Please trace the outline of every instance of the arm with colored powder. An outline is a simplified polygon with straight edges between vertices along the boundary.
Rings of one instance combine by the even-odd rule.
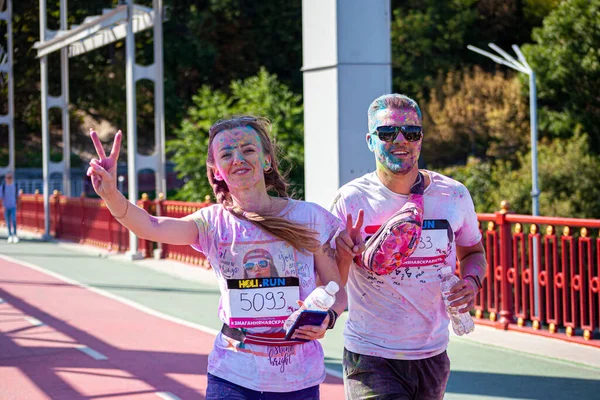
[[[164,217],[156,217],[149,215],[146,211],[127,200],[123,194],[118,191],[116,186],[117,164],[122,137],[121,130],[116,134],[110,156],[106,155],[96,132],[90,129],[90,134],[99,158],[91,160],[87,173],[91,179],[94,190],[104,201],[112,215],[125,227],[141,238],[162,243],[186,245],[195,243],[199,234],[195,223],[190,216],[179,219]]]
[[[314,255],[314,265],[320,281],[325,284],[332,281],[336,282],[340,288],[336,295],[335,303],[330,307],[338,316],[345,311],[347,304],[347,295],[342,282],[336,262],[335,252],[331,247],[330,241],[326,241]],[[328,315],[320,326],[305,325],[298,328],[294,334],[294,338],[313,340],[324,337],[330,318]]]
[[[453,307],[460,307],[459,312],[469,312],[474,306],[475,298],[477,293],[480,289],[486,273],[487,263],[485,252],[472,199],[466,187],[461,186],[462,193],[460,197],[461,204],[459,207],[463,210],[464,214],[462,226],[455,239],[457,244],[456,249],[457,258],[459,263],[461,279],[451,290],[451,295],[447,298],[450,300]],[[461,242],[467,245],[460,245]]]
[[[485,255],[485,251],[482,242],[480,242],[472,246],[457,246],[457,255],[460,265],[460,274],[462,279],[453,286],[451,290],[451,295],[447,298],[453,303],[449,304],[453,307],[461,307],[458,312],[467,312],[473,309],[475,298],[479,289],[476,279],[482,282],[485,276],[487,263]]]

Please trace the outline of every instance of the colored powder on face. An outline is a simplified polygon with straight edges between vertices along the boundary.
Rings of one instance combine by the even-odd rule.
[[[230,190],[234,188],[231,185],[230,179],[236,177],[229,174],[233,164],[245,164],[253,170],[254,179],[261,179],[266,161],[259,135],[255,130],[247,126],[220,131],[215,138],[212,147],[215,163],[216,170],[229,186]],[[250,177],[250,175],[244,178],[247,182]]]
[[[400,132],[392,142],[385,142],[381,140],[375,134],[371,134],[372,150],[375,154],[378,169],[384,168],[396,174],[405,174],[411,171],[418,161],[421,149],[421,140],[414,142],[408,142]],[[373,132],[377,126],[384,126],[421,125],[418,115],[413,109],[388,109],[382,110],[376,113],[373,119]],[[393,153],[400,151],[408,153],[401,156]]]

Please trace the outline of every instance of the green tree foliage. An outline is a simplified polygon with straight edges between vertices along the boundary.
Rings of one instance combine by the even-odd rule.
[[[440,166],[466,162],[468,157],[515,160],[517,151],[526,151],[529,140],[529,120],[527,99],[522,97],[519,81],[501,72],[488,73],[477,67],[460,71],[452,71],[447,74],[445,81],[439,89],[432,89],[429,95],[429,101],[422,101],[426,139],[423,144],[423,157],[426,162],[435,166]]]
[[[301,0],[286,1],[266,0],[258,2],[251,0],[213,0],[200,2],[195,0],[165,0],[164,4],[169,11],[164,26],[165,117],[167,136],[179,127],[188,107],[192,105],[192,97],[202,85],[209,84],[215,88],[227,91],[231,81],[256,75],[262,65],[299,93],[302,85],[301,60]],[[72,147],[94,151],[81,124],[83,117],[106,120],[116,127],[126,127],[125,98],[125,46],[123,40],[70,59],[70,88]],[[41,109],[39,60],[33,46],[39,39],[39,0],[13,0],[13,17],[15,96],[15,125],[18,141],[27,142],[22,147],[27,149],[17,155],[17,166],[42,166],[29,161],[38,159],[26,155],[41,151],[40,132]],[[141,80],[137,85],[138,145],[143,148],[153,144],[153,85]],[[68,25],[80,24],[86,16],[102,14],[102,9],[119,5],[119,0],[68,1]],[[153,63],[152,29],[136,34],[136,61],[143,66]],[[48,57],[50,90],[51,95],[60,95],[60,61],[58,52]],[[59,0],[48,0],[48,29],[59,30]],[[58,135],[61,129],[60,123],[51,123],[50,132]],[[136,4],[151,6],[153,0],[137,0]]]
[[[534,26],[540,26],[544,18],[561,3],[562,0],[523,0],[523,13],[526,21],[527,21]]]
[[[600,160],[597,155],[590,154],[588,147],[588,137],[584,135],[577,135],[568,139],[545,140],[538,148],[538,165],[539,183],[541,192],[539,200],[540,206],[540,214],[546,216],[554,216],[588,218],[600,218],[600,188],[598,184],[598,171],[600,171]],[[514,169],[512,164],[505,162],[499,165],[496,171],[496,178],[499,183],[498,190],[490,193],[497,203],[504,198],[510,201],[512,211],[526,214],[531,212],[531,154],[527,153],[520,156],[519,161],[520,167]]]
[[[470,0],[442,2],[433,0],[416,1],[394,2],[391,36],[391,42],[393,61],[393,84],[396,91],[414,96],[418,95],[423,91],[434,87],[436,78],[440,72],[448,71],[457,67],[465,54],[466,38],[468,30],[473,24],[477,17],[476,11],[473,6],[476,1]]]
[[[468,188],[474,203],[476,212],[481,213],[493,212],[499,208],[499,203],[495,205],[495,199],[488,195],[498,189],[498,182],[494,180],[494,163],[490,161],[484,162],[477,158],[470,156],[465,165],[458,165],[445,168],[441,172],[464,184]]]
[[[531,29],[541,23],[541,18],[553,8],[559,0],[450,0],[446,1],[432,0],[392,0],[393,11],[391,37],[391,44],[393,60],[393,86],[395,91],[415,97],[426,96],[431,89],[440,85],[449,71],[478,64],[490,69],[494,67],[494,63],[466,49],[467,44],[486,48],[489,41],[506,48],[515,43],[520,44],[529,40]]]
[[[532,67],[536,71],[540,114],[540,127],[542,132],[547,132],[553,137],[569,138],[576,131],[580,130],[589,134],[593,152],[600,153],[600,92],[600,0],[565,0],[544,19],[543,27],[533,30],[533,38],[536,44],[524,46],[523,50]]]
[[[164,23],[166,100],[168,124],[174,129],[179,126],[187,108],[194,104],[192,98],[204,84],[227,92],[231,81],[256,75],[262,66],[278,76],[281,81],[297,92],[302,91],[301,12],[301,0],[282,1],[274,0],[255,1],[251,0],[214,0],[199,2],[195,0],[166,0],[165,4],[169,7],[168,20]]]
[[[539,199],[541,215],[547,216],[587,218],[600,218],[600,189],[597,177],[600,166],[600,157],[589,153],[586,135],[576,135],[571,139],[544,140],[538,147],[538,179],[541,193]],[[519,153],[517,163],[499,160],[485,163],[473,159],[465,166],[447,168],[443,172],[464,183],[472,194],[478,212],[492,212],[499,209],[501,200],[509,200],[511,212],[523,214],[531,214],[531,153]]]
[[[187,110],[187,114],[173,140],[168,141],[167,149],[174,154],[170,159],[175,162],[179,175],[187,180],[177,197],[186,201],[202,201],[206,195],[214,195],[208,182],[206,175],[206,160],[208,140],[208,131],[211,125],[220,119],[243,114],[268,117],[273,124],[271,135],[280,150],[280,172],[289,171],[288,178],[296,195],[303,196],[304,191],[303,144],[303,110],[301,97],[293,92],[285,85],[279,82],[276,75],[270,74],[262,68],[257,75],[243,80],[237,80],[232,82],[227,93],[221,90],[214,89],[206,85],[200,88],[198,92],[193,98],[194,105]]]
[[[41,167],[41,158],[36,155],[41,153],[41,118],[40,63],[33,45],[40,40],[39,25],[39,1],[34,0],[13,1],[14,82],[15,94],[15,126],[17,155],[16,160],[17,167]],[[85,110],[85,114],[97,118],[109,120],[118,126],[125,126],[125,94],[124,85],[125,67],[122,41],[112,45],[69,59],[69,75],[71,112],[70,121],[72,134],[71,143],[74,149],[80,149],[91,145],[85,133],[79,130],[82,115],[77,110]],[[81,23],[86,16],[103,14],[101,9],[117,5],[117,0],[91,0],[84,2],[68,2],[68,25]],[[48,55],[49,95],[57,96],[61,94],[60,79],[60,51]],[[59,0],[48,0],[48,30],[59,30]],[[52,135],[60,135],[62,130],[61,121],[55,121],[50,118],[50,131]],[[62,150],[57,148],[50,151],[61,154]]]

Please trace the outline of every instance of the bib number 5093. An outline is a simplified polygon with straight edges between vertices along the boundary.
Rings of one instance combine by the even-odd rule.
[[[266,326],[271,327],[280,327],[290,314],[297,308],[296,304],[299,298],[299,279],[295,277],[278,277],[274,278],[261,278],[238,280],[227,280],[229,300],[229,326],[233,328],[245,328]]]
[[[239,293],[240,297],[240,308],[244,311],[252,311],[259,312],[264,309],[269,310],[280,310],[285,308],[287,304],[285,298],[284,291],[270,292],[270,291],[266,293],[254,292],[243,292]]]

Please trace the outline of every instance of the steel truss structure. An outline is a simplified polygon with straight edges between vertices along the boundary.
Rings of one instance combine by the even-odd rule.
[[[0,21],[5,21],[7,26],[6,41],[7,39],[6,48],[0,45],[0,74],[2,74],[2,84],[8,84],[7,100],[8,104],[8,113],[0,116],[0,125],[6,125],[8,128],[9,163],[5,166],[0,166],[0,174],[4,175],[9,172],[14,172],[15,166],[15,143],[14,120],[14,90],[13,67],[13,48],[12,25],[12,0],[7,0],[5,11],[0,12]],[[0,0],[0,10],[4,5],[4,0]]]
[[[164,18],[162,0],[153,0],[153,7],[149,8],[134,4],[133,0],[129,0],[113,9],[104,9],[101,15],[86,17],[80,25],[67,26],[67,0],[60,0],[60,30],[54,31],[47,29],[47,13],[46,0],[40,0],[40,41],[33,46],[37,51],[41,69],[43,168],[44,189],[45,229],[46,238],[50,235],[49,198],[49,178],[52,173],[62,172],[66,188],[70,187],[70,168],[69,157],[70,153],[68,107],[69,103],[68,92],[68,59],[104,46],[124,38],[126,47],[127,154],[129,200],[135,203],[138,198],[138,189],[137,176],[142,169],[151,169],[156,173],[156,192],[166,194],[165,150],[163,60],[163,46],[162,23]],[[151,155],[140,154],[137,149],[136,94],[136,82],[143,79],[151,80],[154,84],[155,150]],[[62,110],[63,136],[63,160],[57,163],[51,162],[49,158],[50,148],[49,135],[48,112],[53,106]],[[152,28],[154,37],[154,63],[148,66],[142,66],[135,63],[135,33]],[[48,95],[48,55],[56,51],[61,51],[61,95],[56,97]],[[127,254],[133,259],[141,258],[141,254],[138,250],[138,238],[130,232],[130,250]]]

